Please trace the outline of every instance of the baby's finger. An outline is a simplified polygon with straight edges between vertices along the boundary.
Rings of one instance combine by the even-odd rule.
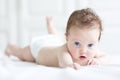
[[[92,61],[92,59],[88,61],[87,65],[91,65]]]
[[[80,65],[76,63],[73,63],[74,69],[78,70],[79,68],[80,70]]]

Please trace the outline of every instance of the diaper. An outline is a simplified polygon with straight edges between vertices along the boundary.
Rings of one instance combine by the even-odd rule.
[[[59,46],[64,44],[65,42],[64,38],[62,37],[64,36],[56,35],[46,35],[42,36],[33,38],[30,44],[30,49],[33,57],[36,59],[39,52],[41,48],[48,47],[49,47],[52,46],[50,47],[55,46]]]

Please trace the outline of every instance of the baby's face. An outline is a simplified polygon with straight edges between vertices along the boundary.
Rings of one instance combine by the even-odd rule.
[[[85,29],[71,28],[70,30],[70,34],[67,36],[66,37],[68,50],[70,53],[72,57],[74,62],[80,63],[82,65],[86,65],[88,61],[88,60],[92,59],[95,55],[97,51],[98,44],[99,30],[97,29]]]

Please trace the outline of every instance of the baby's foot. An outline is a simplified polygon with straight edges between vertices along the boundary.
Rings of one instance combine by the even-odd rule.
[[[57,32],[54,27],[53,24],[53,17],[51,16],[47,16],[46,19],[48,32],[50,34],[57,34]]]
[[[5,50],[5,53],[7,56],[14,55],[15,51],[16,53],[17,47],[17,46],[10,44],[8,44]]]
[[[74,69],[79,70],[81,68],[80,64],[76,63],[73,63],[73,65]]]
[[[52,21],[53,23],[53,17],[52,16],[48,16],[46,17],[47,27],[51,27],[53,25]]]

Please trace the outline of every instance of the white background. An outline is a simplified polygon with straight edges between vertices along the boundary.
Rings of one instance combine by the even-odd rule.
[[[29,44],[30,41],[32,37],[47,34],[46,25],[46,19],[45,21],[46,16],[54,16],[54,25],[61,34],[64,34],[65,32],[66,24],[69,16],[73,10],[85,8],[83,7],[90,7],[94,9],[101,18],[103,23],[103,27],[102,38],[100,42],[100,48],[107,52],[111,54],[119,54],[120,52],[120,28],[120,0],[0,0],[0,49],[3,50],[4,50],[7,44],[10,43],[16,44],[22,47]]]

